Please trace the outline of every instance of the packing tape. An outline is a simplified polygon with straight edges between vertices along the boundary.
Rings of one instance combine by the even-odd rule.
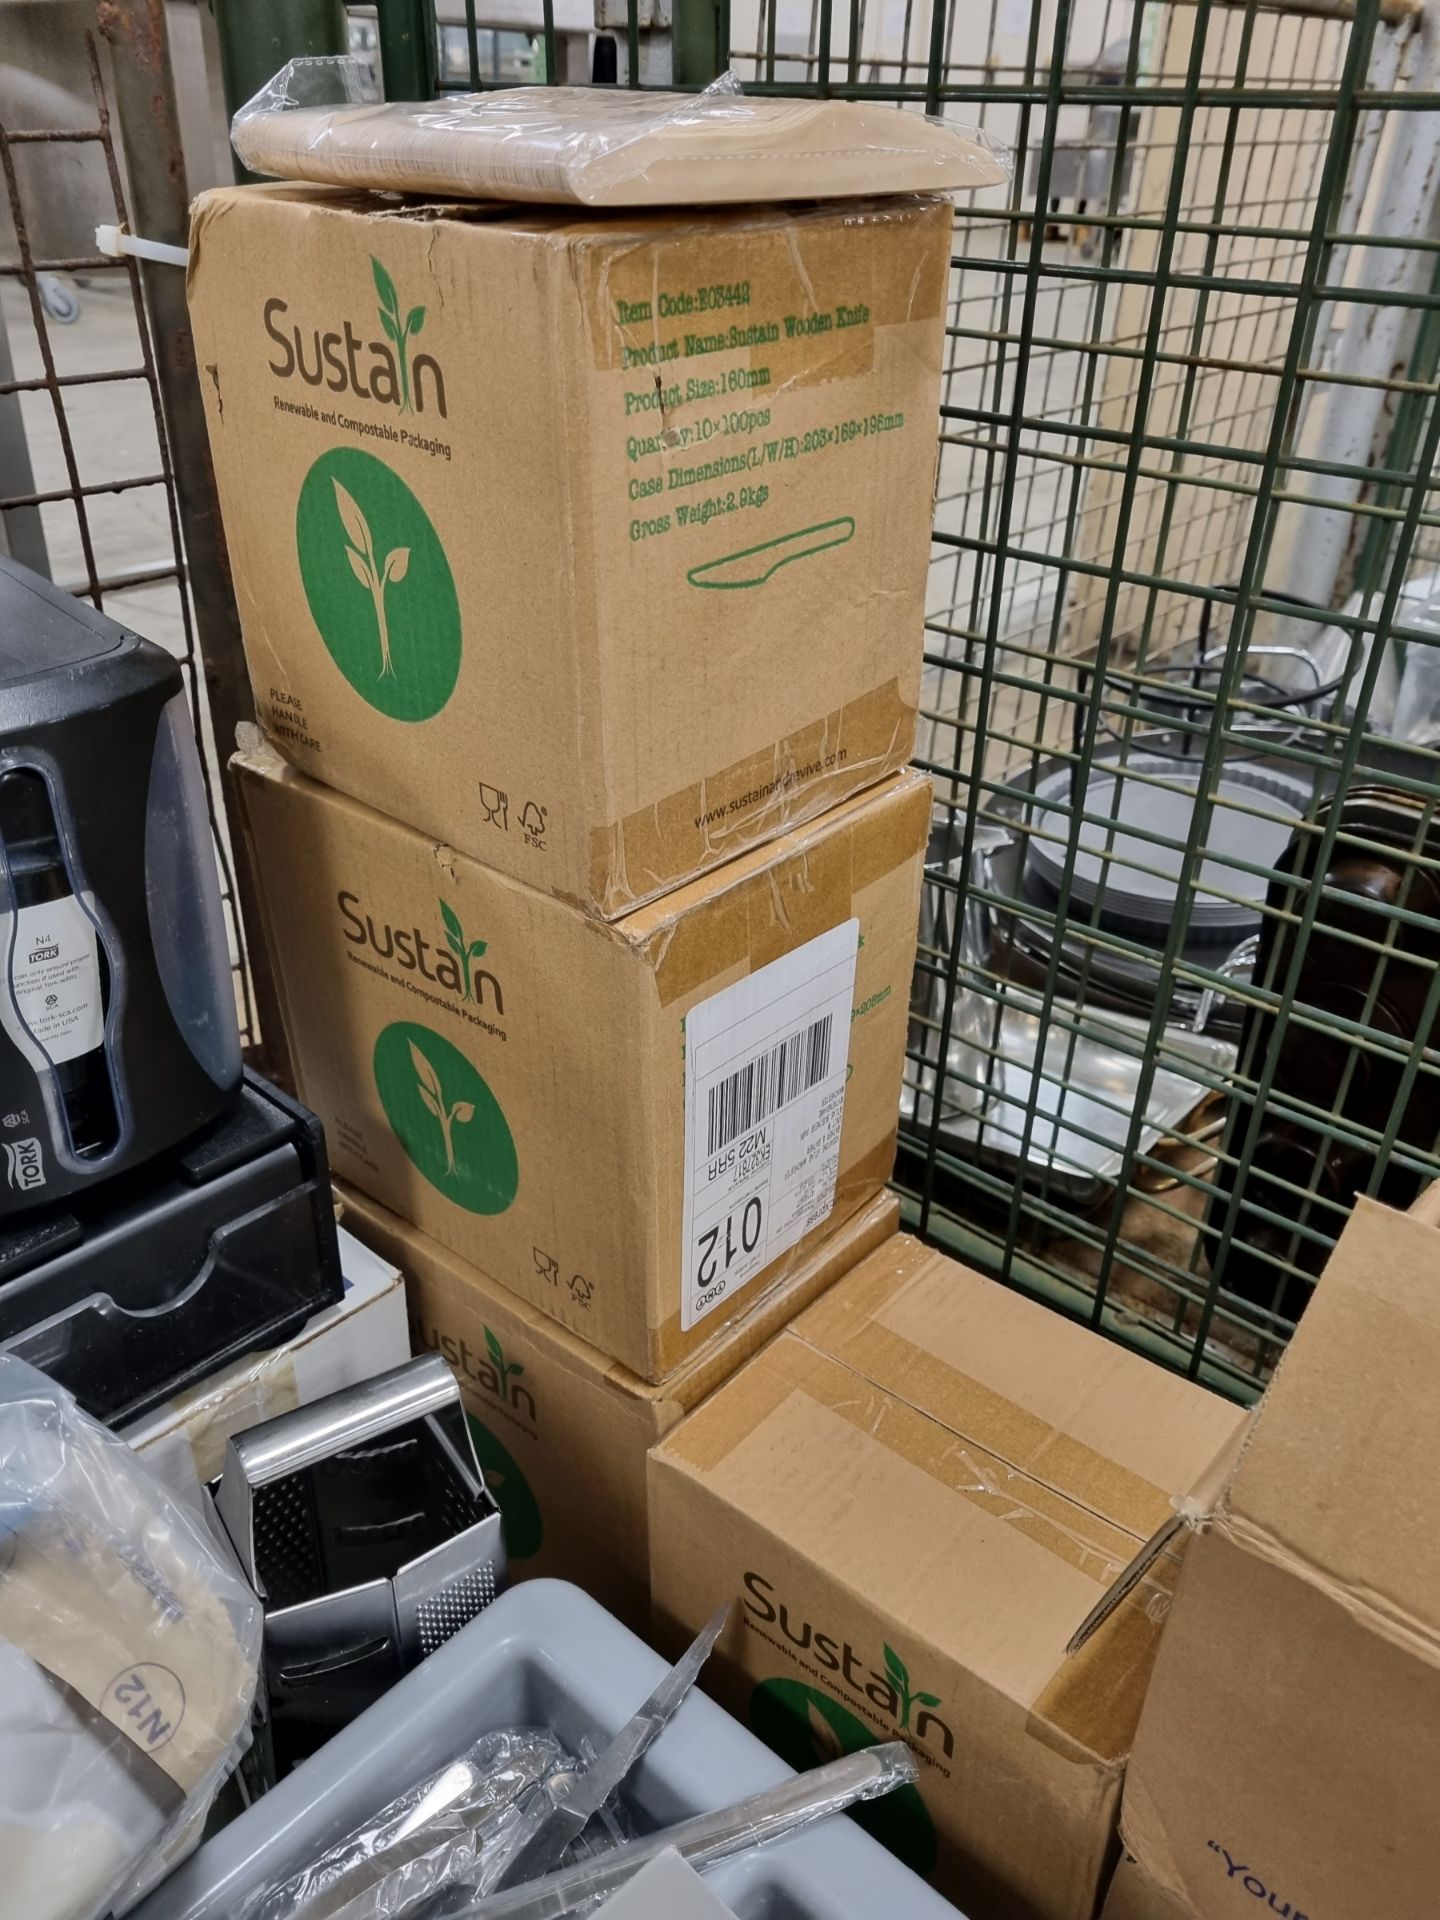
[[[1152,1482],[889,1329],[871,1314],[863,1315],[853,1334],[841,1339],[826,1338],[808,1326],[801,1335],[889,1393],[916,1407],[945,1407],[947,1428],[1006,1463],[1007,1468],[1047,1488],[1131,1538],[1116,1573],[1129,1561],[1135,1549],[1174,1513],[1170,1494]]]
[[[665,1445],[697,1473],[712,1473],[764,1420],[796,1392],[840,1418],[937,1482],[1085,1576],[1099,1590],[1108,1585],[1130,1561],[1137,1543],[1127,1532],[1011,1466],[985,1447],[924,1414],[911,1401],[809,1343],[793,1324],[727,1391],[726,1418],[700,1416],[684,1425]]]
[[[770,392],[798,389],[868,372],[874,362],[876,329],[933,322],[943,311],[949,269],[948,252],[937,245],[937,229],[950,230],[953,216],[949,202],[917,196],[880,202],[830,203],[814,210],[690,211],[656,217],[647,232],[643,214],[629,231],[616,232],[615,216],[588,241],[567,233],[596,369],[664,383],[672,377],[764,363],[771,372]],[[915,254],[908,273],[889,248],[869,245],[869,231],[881,225],[909,226]],[[685,336],[710,336],[737,344],[698,353]],[[693,289],[697,241],[703,241],[707,289]],[[734,302],[700,308],[700,295],[731,290]],[[786,330],[786,321],[830,320],[822,330]],[[856,316],[854,324],[840,325],[841,308]]]
[[[607,918],[685,882],[700,861],[730,860],[822,815],[858,785],[869,785],[906,764],[913,750],[917,713],[894,680],[813,721],[810,725],[595,832],[591,840],[592,888]]]
[[[807,793],[784,829],[799,836],[791,848],[764,847],[765,860],[752,871],[739,866],[723,878],[713,874],[700,882],[710,896],[704,914],[686,913],[686,895],[639,909],[626,928],[626,937],[644,941],[649,950],[661,1006],[670,1006],[741,969],[753,971],[851,917],[866,890],[898,870],[910,869],[919,904],[920,860],[929,830],[931,791],[928,781],[913,777],[885,794],[873,791],[856,797],[855,806],[890,805],[893,816],[886,829],[863,831],[856,816],[847,823],[828,815],[813,821],[817,831],[806,835],[812,807],[823,812],[824,796]],[[902,923],[878,925],[865,929],[869,939],[895,938]],[[909,985],[911,934],[906,926],[905,992]],[[877,779],[889,769],[879,764]]]

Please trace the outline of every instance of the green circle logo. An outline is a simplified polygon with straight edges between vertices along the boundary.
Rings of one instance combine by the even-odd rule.
[[[446,705],[458,678],[462,645],[459,606],[451,569],[438,536],[414,493],[381,459],[357,449],[340,446],[317,458],[301,487],[296,513],[296,537],[299,566],[310,611],[328,652],[349,684],[369,705],[392,719],[411,723],[429,719]]]
[[[528,1482],[509,1452],[496,1436],[473,1415],[467,1415],[476,1453],[486,1484],[501,1509],[503,1532],[508,1558],[512,1561],[528,1560],[539,1552],[543,1538],[543,1524],[538,1503]]]
[[[750,1723],[756,1735],[799,1773],[878,1743],[870,1728],[830,1695],[796,1680],[775,1678],[756,1686],[750,1701]],[[937,1847],[934,1827],[917,1787],[905,1786],[877,1801],[854,1808],[851,1816],[878,1841],[918,1873],[926,1876],[934,1869]]]
[[[408,1157],[432,1186],[470,1213],[493,1215],[505,1211],[517,1196],[519,1173],[515,1143],[498,1101],[469,1059],[447,1040],[419,1023],[397,1022],[382,1030],[374,1049],[373,1077],[388,1120]]]

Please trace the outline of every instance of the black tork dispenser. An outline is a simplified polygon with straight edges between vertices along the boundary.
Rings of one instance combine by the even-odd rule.
[[[216,1121],[238,1097],[241,1062],[232,978],[200,765],[179,664],[169,654],[11,561],[0,556],[0,1217],[65,1199],[144,1162]]]

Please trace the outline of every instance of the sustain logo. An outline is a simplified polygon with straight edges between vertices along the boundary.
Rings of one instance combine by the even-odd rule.
[[[303,327],[290,319],[288,303],[279,297],[266,300],[263,310],[264,329],[277,352],[268,362],[270,372],[283,381],[297,378],[305,385],[391,407],[401,413],[423,415],[430,409],[448,418],[443,371],[434,356],[426,353],[411,354],[411,344],[422,332],[428,310],[423,306],[404,307],[390,273],[378,259],[371,255],[371,275],[378,302],[377,317],[384,340],[366,339],[347,317],[339,331]]]
[[[456,911],[443,898],[437,901],[444,945],[427,937],[420,927],[399,928],[365,910],[361,896],[346,888],[336,895],[347,942],[371,951],[377,958],[443,988],[479,1009],[493,1008],[496,1015],[504,1017],[504,994],[498,976],[476,965],[489,949],[486,940],[469,939]]]
[[[761,1681],[752,1692],[749,1715],[753,1732],[799,1772],[903,1733],[922,1756],[942,1764],[954,1754],[954,1733],[937,1712],[941,1697],[916,1685],[898,1651],[882,1641],[882,1665],[877,1667],[845,1637],[823,1631],[806,1617],[795,1615],[764,1576],[750,1570],[744,1574],[746,1622],[816,1682],[832,1675],[866,1713],[865,1720],[824,1686],[805,1679],[779,1676]],[[929,1873],[936,1864],[936,1831],[917,1787],[907,1787],[854,1814],[862,1826],[919,1873]]]
[[[389,1124],[412,1163],[436,1190],[467,1211],[483,1216],[502,1213],[514,1202],[519,1184],[518,1160],[513,1137],[495,1094],[467,1057],[446,1038],[417,1023],[395,1022],[378,1036],[373,1057],[373,1077]]]
[[[378,713],[409,724],[430,719],[446,705],[458,680],[461,660],[461,619],[453,574],[437,532],[415,494],[383,460],[358,448],[335,447],[318,457],[302,484],[296,510],[295,534],[298,564],[310,613],[328,653],[349,685]]]

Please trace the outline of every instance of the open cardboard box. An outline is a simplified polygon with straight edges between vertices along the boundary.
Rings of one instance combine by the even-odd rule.
[[[1122,1838],[1157,1900],[1140,1914],[1236,1920],[1264,1911],[1292,1920],[1428,1920],[1440,1907],[1440,1838],[1433,1815],[1440,1774],[1440,1255],[1440,1184],[1405,1214],[1360,1200],[1229,1472],[1198,1516],[1139,1724],[1122,1804]]]

